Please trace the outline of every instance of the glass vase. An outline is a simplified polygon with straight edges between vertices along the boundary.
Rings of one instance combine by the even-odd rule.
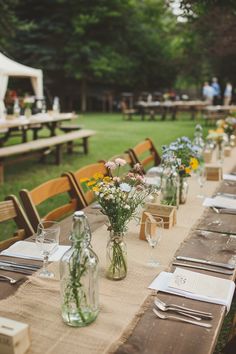
[[[189,186],[187,179],[187,177],[180,177],[179,192],[179,204],[185,204],[187,200],[187,198]]]
[[[110,233],[107,245],[106,254],[107,262],[106,275],[108,279],[115,280],[121,280],[125,278],[127,274],[127,249],[126,244],[124,240],[124,233],[118,233],[111,230]]]
[[[74,225],[77,221],[77,225],[73,226],[71,235],[72,247],[61,257],[60,266],[61,304],[63,322],[71,326],[78,327],[82,327],[86,326],[95,320],[99,311],[98,288],[98,257],[89,246],[90,240],[89,230],[85,215],[82,219],[73,221]]]
[[[177,171],[176,170],[175,164],[176,163],[172,162],[170,163],[166,163],[163,168],[163,172],[161,178],[161,189],[160,198],[161,204],[165,205],[169,205],[176,206],[178,209],[179,203],[179,175]]]

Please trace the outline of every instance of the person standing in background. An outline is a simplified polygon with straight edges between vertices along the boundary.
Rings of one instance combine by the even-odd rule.
[[[224,105],[230,105],[232,97],[232,86],[230,82],[227,82],[224,93]]]
[[[214,89],[213,104],[215,105],[219,105],[220,103],[221,95],[221,91],[219,83],[218,84],[218,79],[215,77],[213,77],[211,87],[212,85],[213,91]]]
[[[214,94],[214,90],[213,90],[212,86],[210,86],[208,82],[205,82],[202,90],[203,99],[207,102],[208,105],[212,105],[213,101]]]

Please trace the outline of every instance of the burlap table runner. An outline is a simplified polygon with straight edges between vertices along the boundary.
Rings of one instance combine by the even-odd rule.
[[[46,280],[33,276],[24,284],[19,289],[14,295],[0,302],[0,312],[2,316],[28,323],[31,329],[31,347],[28,354],[92,354],[109,353],[124,340],[124,333],[129,333],[135,324],[141,308],[150,293],[147,288],[154,277],[163,269],[167,269],[177,249],[188,234],[190,229],[203,212],[202,201],[196,197],[199,189],[196,179],[192,178],[190,182],[190,190],[187,204],[180,207],[177,217],[177,226],[169,230],[163,230],[162,240],[156,249],[156,256],[162,265],[157,269],[150,268],[146,265],[149,255],[149,245],[144,241],[138,239],[139,227],[132,221],[126,240],[128,248],[128,274],[125,280],[116,282],[105,279],[105,254],[108,232],[105,226],[101,227],[93,233],[93,247],[100,260],[100,312],[96,322],[85,328],[70,328],[62,322],[60,310],[60,296],[58,274],[58,264],[52,265],[57,274],[55,280]],[[226,160],[224,167],[225,173],[231,170],[236,154],[236,149],[234,149],[232,157]],[[211,195],[217,186],[217,182],[208,182],[207,187],[207,194]]]

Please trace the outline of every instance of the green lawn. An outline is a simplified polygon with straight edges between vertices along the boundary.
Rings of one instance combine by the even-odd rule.
[[[164,121],[156,120],[158,121],[141,121],[137,115],[132,121],[124,121],[121,114],[107,114],[95,113],[91,114],[81,115],[78,119],[78,123],[86,128],[93,129],[98,133],[95,136],[90,138],[89,145],[89,153],[87,156],[75,154],[71,155],[63,154],[63,160],[61,166],[56,166],[52,163],[53,159],[49,157],[46,163],[42,164],[35,160],[19,161],[12,165],[6,166],[5,173],[5,182],[0,189],[0,200],[3,200],[7,195],[12,194],[18,195],[19,192],[23,187],[30,190],[43,182],[61,175],[65,171],[71,170],[74,171],[87,164],[103,159],[108,159],[114,155],[121,153],[128,149],[147,137],[150,137],[154,142],[158,150],[161,151],[161,146],[172,141],[178,137],[186,135],[192,139],[196,122],[192,121],[187,113],[181,116],[175,121],[168,120]],[[16,137],[8,140],[8,145],[14,143],[20,142],[20,138]],[[41,136],[48,136],[48,130],[41,131]],[[0,239],[7,237],[1,232]]]

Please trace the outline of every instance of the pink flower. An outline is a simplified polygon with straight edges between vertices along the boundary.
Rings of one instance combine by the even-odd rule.
[[[109,161],[108,160],[105,164],[106,167],[111,170],[115,170],[117,166],[116,166],[115,162]]]
[[[126,161],[124,159],[118,158],[116,159],[115,160],[115,164],[118,166],[125,166],[126,165]]]
[[[134,168],[135,171],[142,171],[142,168],[140,164],[138,163],[136,163],[133,168]]]
[[[115,176],[114,178],[113,176],[113,181],[116,182],[118,182],[119,183],[121,179],[120,178],[120,177]]]

